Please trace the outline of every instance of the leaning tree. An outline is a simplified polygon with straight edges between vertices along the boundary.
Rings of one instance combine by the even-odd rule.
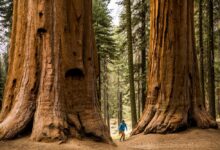
[[[150,40],[149,63],[148,91],[147,96],[147,101],[143,115],[135,129],[132,132],[133,135],[137,134],[141,132],[148,133],[163,133],[174,132],[186,129],[189,125],[194,125],[202,128],[217,127],[216,123],[206,111],[203,104],[201,93],[195,46],[193,16],[194,0],[151,0],[151,29]]]
[[[3,106],[0,117],[0,139],[8,139],[14,137],[32,125],[31,139],[38,141],[44,141],[65,140],[70,137],[90,137],[109,142],[111,141],[109,132],[102,119],[100,113],[99,105],[97,101],[96,88],[96,78],[98,74],[97,55],[95,47],[94,36],[92,25],[92,0],[14,0],[13,23],[9,61],[9,68],[6,86],[4,94],[4,99]]]

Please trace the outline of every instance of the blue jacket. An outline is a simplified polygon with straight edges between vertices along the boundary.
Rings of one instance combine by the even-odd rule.
[[[120,123],[119,127],[119,131],[125,131],[125,128],[127,131],[127,125],[124,123]]]

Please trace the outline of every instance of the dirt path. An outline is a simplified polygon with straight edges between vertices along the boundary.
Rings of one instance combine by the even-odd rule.
[[[110,145],[95,142],[88,140],[82,140],[82,141],[74,139],[64,144],[52,143],[39,143],[30,141],[28,137],[21,138],[16,140],[6,141],[0,141],[0,150],[152,150],[160,150],[164,149],[175,150],[184,150],[188,149],[195,150],[220,150],[220,130],[209,129],[205,130],[197,129],[189,129],[189,130],[177,134],[157,135],[153,134],[145,135],[138,135],[130,138],[124,142],[120,142],[117,140],[115,140],[117,147]]]
[[[153,134],[145,135],[139,135],[132,137],[125,142],[124,141],[124,145],[128,148],[127,149],[148,150],[160,150],[164,149],[171,150],[189,150],[187,149],[196,150],[220,150],[220,130],[208,129],[209,130],[194,129],[190,129],[186,131],[177,134],[157,135]],[[120,148],[122,144],[123,143],[120,143]]]

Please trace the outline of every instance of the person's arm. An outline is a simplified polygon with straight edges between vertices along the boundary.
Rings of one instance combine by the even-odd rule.
[[[127,125],[126,123],[125,126],[126,130],[128,130]]]

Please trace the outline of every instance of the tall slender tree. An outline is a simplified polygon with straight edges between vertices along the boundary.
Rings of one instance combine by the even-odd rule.
[[[123,116],[123,112],[122,114],[123,110],[122,97],[122,93],[120,87],[120,70],[119,67],[117,71],[118,81],[117,80],[118,86],[117,92],[118,100],[118,126],[122,120]]]
[[[3,61],[4,63],[3,58],[0,54],[0,111],[1,109],[3,95],[4,83],[4,78],[3,71],[4,73],[3,65]]]
[[[105,84],[104,84],[103,88],[104,88],[103,92],[104,108],[103,106],[104,118],[105,123],[108,127],[109,129],[110,127],[110,123],[108,122],[110,122],[109,118],[110,120],[109,115],[109,95],[108,82],[109,78],[108,80],[108,70],[107,66],[108,64],[106,60],[104,60],[104,67],[103,74],[104,72],[103,77],[104,79],[103,80]]]
[[[193,18],[194,10],[194,1],[189,0],[179,1],[171,0],[173,1],[155,0],[151,0],[150,7],[151,5],[151,28],[150,41],[149,64],[149,69],[147,103],[143,115],[135,129],[132,131],[132,135],[137,134],[142,132],[147,133],[165,133],[174,132],[186,129],[189,125],[195,125],[202,128],[217,127],[217,123],[215,121],[205,110],[201,96],[200,83],[195,46],[194,33],[194,22]]]
[[[100,104],[102,105],[101,101],[102,102],[103,102],[103,107],[101,108],[107,108],[108,107],[104,107],[104,104],[106,100],[106,96],[104,96],[108,91],[104,90],[106,86],[110,86],[107,84],[107,80],[104,79],[108,74],[104,71],[108,69],[108,65],[106,64],[112,64],[116,56],[116,46],[115,41],[113,37],[113,28],[111,23],[112,19],[110,15],[110,11],[108,9],[108,5],[109,1],[107,0],[93,0],[93,25],[95,33],[96,45],[98,52],[99,71],[100,70],[98,81],[98,95]],[[105,114],[105,110],[103,109],[104,114]]]
[[[142,38],[141,43],[141,57],[142,55],[141,64],[141,73],[142,79],[141,77],[142,81],[142,92],[141,90],[142,96],[142,111],[144,110],[146,98],[146,13],[147,9],[146,0],[142,0],[141,2],[142,6],[141,19],[141,40]]]
[[[199,42],[200,58],[200,72],[201,88],[201,97],[204,105],[205,107],[205,89],[204,74],[204,53],[203,38],[203,0],[199,0]]]
[[[38,141],[44,141],[65,140],[70,137],[80,137],[85,136],[92,137],[109,142],[111,141],[109,132],[102,119],[96,95],[96,78],[98,75],[98,67],[97,54],[94,42],[95,40],[92,25],[92,0],[76,0],[72,1],[64,0],[49,0],[43,1],[21,0],[14,0],[13,24],[9,60],[9,70],[4,94],[3,107],[0,117],[0,139],[6,139],[14,137],[28,126],[33,119],[33,125],[31,139]]]
[[[213,0],[207,0],[208,4],[208,8],[207,6],[208,12],[208,46],[207,55],[208,73],[208,81],[207,85],[209,104],[209,109],[210,113],[214,119],[215,117],[216,119],[215,102],[215,80],[214,63],[214,35],[213,28],[214,30],[213,21]]]
[[[125,0],[126,10],[126,21],[127,33],[128,49],[128,57],[129,73],[129,77],[130,91],[130,95],[131,111],[131,116],[132,124],[132,128],[134,128],[137,122],[136,105],[135,96],[134,79],[134,75],[133,58],[133,52],[132,41],[132,37],[131,20],[131,5],[130,0]]]
[[[118,96],[118,125],[119,125],[123,118],[123,107],[122,96],[122,92],[120,92]]]

